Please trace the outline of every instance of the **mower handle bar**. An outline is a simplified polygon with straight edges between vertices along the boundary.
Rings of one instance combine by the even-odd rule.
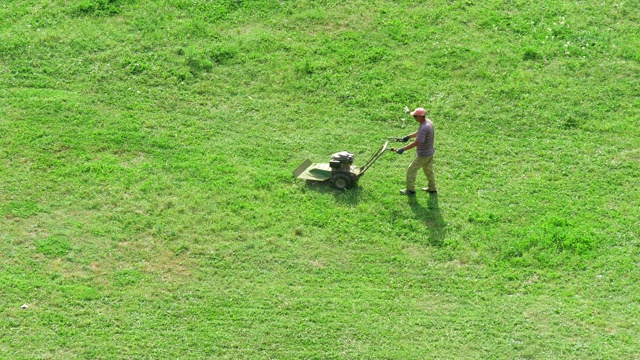
[[[358,178],[364,175],[364,174],[384,153],[387,149],[387,146],[389,141],[388,141],[384,143],[384,144],[371,158],[361,169],[360,173],[358,174]]]

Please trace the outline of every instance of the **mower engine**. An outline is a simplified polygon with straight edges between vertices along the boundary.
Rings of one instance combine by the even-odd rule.
[[[332,172],[350,172],[354,161],[354,154],[344,151],[342,152],[336,153],[332,155],[332,158],[329,164]]]

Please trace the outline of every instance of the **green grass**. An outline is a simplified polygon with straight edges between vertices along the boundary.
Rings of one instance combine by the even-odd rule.
[[[317,359],[526,358],[637,358],[640,332],[640,187],[640,35],[640,2],[410,1],[18,0],[0,4],[0,346],[0,359],[136,358],[310,358]],[[302,160],[327,161],[332,153],[349,150],[361,165],[389,137],[415,132],[416,124],[402,109],[424,106],[436,127],[436,176],[440,187],[437,200],[420,193],[414,201],[399,196],[411,155],[385,154],[352,190],[342,192],[296,180],[290,173]]]

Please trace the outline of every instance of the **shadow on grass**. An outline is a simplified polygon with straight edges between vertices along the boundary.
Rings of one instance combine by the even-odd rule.
[[[446,235],[446,223],[442,215],[438,206],[438,198],[437,194],[430,194],[427,203],[426,207],[418,202],[418,197],[408,197],[408,202],[417,219],[423,222],[429,230],[429,243],[433,246],[441,246]]]
[[[339,190],[334,188],[329,181],[320,182],[316,181],[306,181],[306,185],[309,190],[316,191],[323,194],[331,194],[335,197],[336,201],[344,204],[351,205],[356,205],[359,203],[362,191],[360,187],[356,184],[351,188],[343,190]]]

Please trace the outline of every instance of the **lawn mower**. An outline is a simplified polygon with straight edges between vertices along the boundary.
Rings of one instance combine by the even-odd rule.
[[[333,154],[329,163],[313,163],[308,159],[306,160],[293,171],[293,175],[298,178],[310,181],[322,182],[329,181],[334,188],[341,190],[353,187],[371,166],[388,150],[395,151],[393,148],[387,148],[389,141],[386,141],[382,147],[378,150],[364,166],[358,167],[353,165],[354,159],[354,154],[344,151]],[[397,141],[400,139],[394,138],[389,139]]]

